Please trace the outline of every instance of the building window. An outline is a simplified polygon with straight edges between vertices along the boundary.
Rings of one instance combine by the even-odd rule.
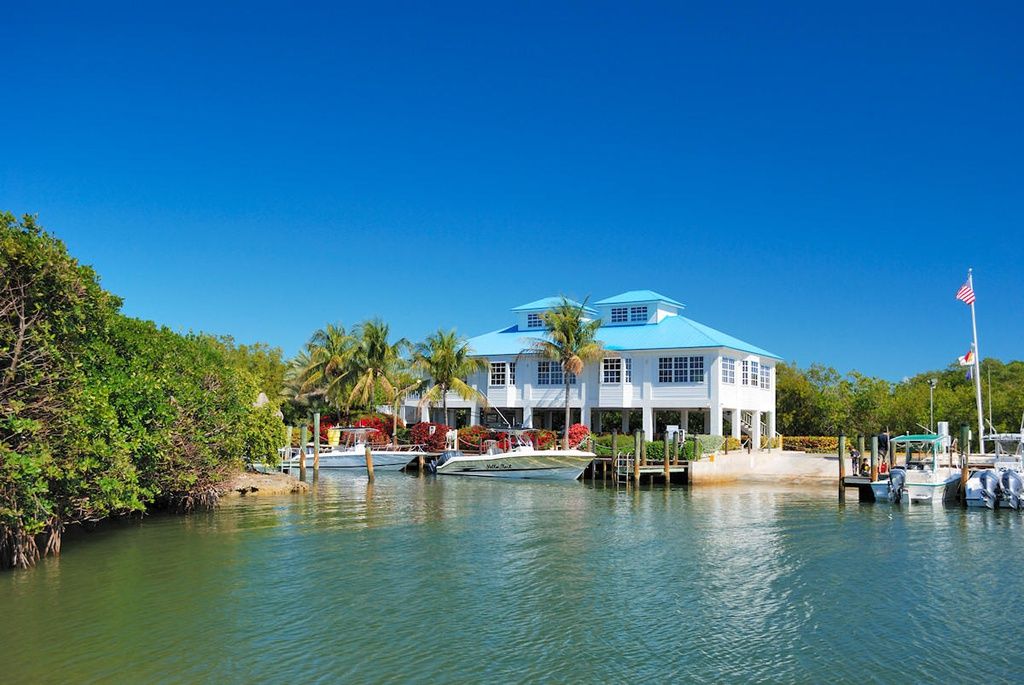
[[[528,328],[540,328],[544,327],[544,323],[542,315],[539,313],[529,313],[527,316],[527,324]]]
[[[749,361],[743,359],[742,364],[742,374],[741,379],[742,385],[746,386],[749,385]]]
[[[648,318],[648,306],[635,306],[630,308],[630,322],[646,322]]]
[[[700,356],[693,356],[689,357],[675,357],[659,358],[659,368],[658,379],[659,383],[702,383],[704,379],[704,358]]]
[[[631,358],[624,358],[624,383],[632,383],[632,377],[631,368],[632,370]]]
[[[771,367],[763,364],[760,367],[760,387],[763,389],[770,389],[771,381]]]
[[[506,386],[506,362],[492,362],[490,365],[490,371],[489,386]]]
[[[735,358],[723,357],[722,360],[722,378],[721,376],[722,383],[731,384],[735,384]]]
[[[619,384],[622,379],[622,360],[618,358],[604,358],[602,366],[602,382],[606,384]]]
[[[611,307],[611,323],[623,323],[628,321],[628,307]]]
[[[561,365],[554,361],[544,360],[538,362],[538,370],[537,385],[564,385]],[[569,384],[572,385],[576,383],[576,375],[569,373],[567,379]]]
[[[750,361],[750,370],[749,385],[756,388],[759,384],[759,365],[757,361]]]
[[[508,369],[509,385],[516,385],[516,363],[511,361],[508,365]]]

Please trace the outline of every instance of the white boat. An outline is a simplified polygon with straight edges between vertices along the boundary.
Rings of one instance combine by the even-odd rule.
[[[340,444],[321,449],[319,459],[319,468],[335,470],[366,470],[365,448],[371,433],[378,432],[374,427],[342,428]],[[399,471],[419,456],[427,456],[417,445],[403,446],[374,447],[371,442],[371,452],[375,471]],[[282,456],[280,469],[287,472],[300,467],[300,450],[290,450]],[[306,467],[313,468],[313,448],[310,444],[306,450]]]
[[[1024,504],[1022,500],[1024,485],[1024,465],[1021,460],[1024,455],[1024,433],[994,433],[986,436],[986,440],[995,444],[995,457],[992,468],[979,471],[972,474],[966,486],[965,497],[967,506],[972,507],[1020,509]]]
[[[906,446],[906,462],[904,466],[894,467],[885,478],[872,482],[871,487],[877,501],[939,504],[956,498],[961,469],[939,465],[939,456],[947,446],[948,436],[932,434],[897,436],[889,440],[889,449],[895,451],[898,446]]]
[[[448,475],[516,479],[576,480],[597,455],[593,453],[576,449],[537,450],[533,445],[526,430],[510,429],[506,431],[510,445],[508,450],[501,450],[495,441],[488,441],[485,453],[477,455],[466,454],[458,450],[447,450],[437,457],[432,467],[438,475]]]

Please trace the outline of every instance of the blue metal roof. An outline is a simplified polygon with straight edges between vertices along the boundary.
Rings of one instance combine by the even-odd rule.
[[[657,301],[667,303],[679,307],[686,307],[682,303],[651,290],[634,290],[621,293],[595,302],[598,305],[622,304]]]
[[[570,304],[576,307],[582,307],[582,303],[576,301],[568,298],[564,298],[560,296],[552,296],[514,307],[510,310],[515,312],[528,311],[547,310],[561,305],[564,299]],[[596,315],[596,311],[589,307],[584,307],[584,311]]]
[[[704,325],[681,316],[667,316],[659,324],[601,326],[597,337],[609,350],[618,351],[724,347],[753,354],[780,359],[777,355]],[[480,356],[513,355],[519,354],[529,347],[531,341],[537,339],[544,332],[522,330],[516,325],[471,338],[468,342],[473,354]]]

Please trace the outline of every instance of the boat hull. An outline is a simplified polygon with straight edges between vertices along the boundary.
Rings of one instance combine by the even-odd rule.
[[[505,454],[455,457],[445,462],[437,467],[437,475],[453,475],[490,478],[570,481],[578,479],[593,459],[594,455],[582,452],[578,454],[559,454],[549,455],[541,453],[528,455]]]
[[[365,454],[334,454],[327,453],[319,455],[319,469],[342,470],[366,470]],[[372,456],[374,471],[399,471],[420,455],[410,452],[374,452]],[[299,469],[299,462],[296,458],[283,464],[282,468],[286,470]],[[307,456],[306,461],[307,468],[312,468],[313,460],[312,456]]]
[[[931,480],[936,477],[928,472],[921,472],[909,471],[906,476],[901,501],[917,504],[939,504],[956,499],[958,491],[959,474],[951,472],[940,475],[940,480]],[[883,479],[871,483],[872,491],[877,502],[891,501],[889,491],[889,479]]]

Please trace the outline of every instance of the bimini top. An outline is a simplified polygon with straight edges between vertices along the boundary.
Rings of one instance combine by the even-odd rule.
[[[514,307],[510,311],[517,312],[548,310],[563,304],[563,298],[552,296],[544,298]],[[597,311],[574,300],[568,298],[564,298],[569,304],[576,307],[582,307],[584,311],[595,316]]]
[[[682,316],[667,316],[657,324],[601,326],[596,336],[607,349],[614,351],[648,350],[722,347],[781,360],[779,356],[756,346]],[[515,325],[471,338],[467,343],[475,356],[516,355],[525,351],[534,340],[541,339],[543,330],[524,330]]]
[[[663,302],[681,308],[685,308],[684,304],[651,290],[634,290],[618,294],[595,302],[596,305],[628,304],[632,303],[649,302]]]
[[[940,443],[944,440],[944,436],[935,434],[918,434],[914,435],[901,435],[895,436],[890,439],[890,443],[900,444],[920,442],[921,443]]]

